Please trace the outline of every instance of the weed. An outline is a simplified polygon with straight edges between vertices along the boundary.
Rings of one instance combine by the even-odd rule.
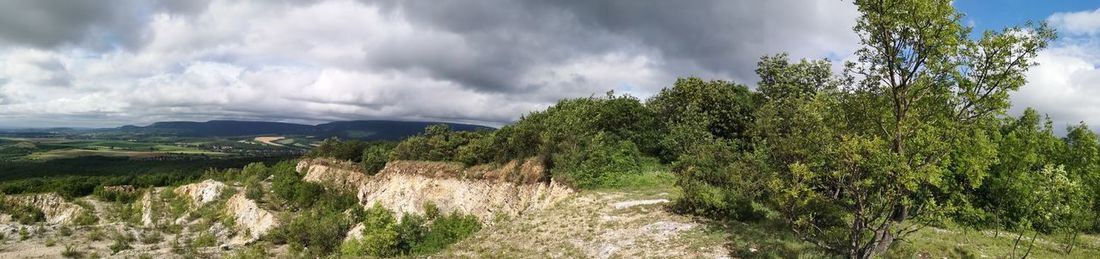
[[[66,244],[64,249],[61,254],[63,257],[68,258],[79,258],[83,257],[83,253],[79,252],[74,246],[70,244]]]

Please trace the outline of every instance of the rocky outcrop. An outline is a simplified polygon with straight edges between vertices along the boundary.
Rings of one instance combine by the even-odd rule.
[[[513,160],[503,165],[481,165],[470,167],[466,167],[459,163],[427,161],[391,161],[379,174],[400,174],[419,175],[434,178],[449,178],[469,180],[481,180],[495,182],[508,182],[522,184],[533,184],[547,181],[545,166],[540,159],[532,158],[520,161]]]
[[[321,159],[304,159],[298,163],[296,168],[298,172],[303,174],[303,181],[319,183],[335,188],[353,193],[357,193],[360,187],[366,183],[368,176],[364,174],[359,166],[347,161],[336,161]]]
[[[436,178],[415,174],[391,173],[382,173],[372,179],[361,190],[358,197],[364,206],[370,206],[377,203],[396,212],[399,216],[408,213],[423,214],[423,204],[432,203],[443,212],[456,211],[476,216],[484,223],[490,223],[498,216],[515,217],[519,215],[545,209],[574,192],[571,188],[554,182],[544,183],[521,184],[501,181],[469,180],[453,178]]]
[[[141,222],[143,226],[147,227],[151,227],[155,225],[155,221],[153,215],[154,214],[153,207],[154,206],[153,193],[152,191],[143,193],[141,200],[142,211]]]
[[[34,207],[42,211],[48,224],[66,224],[70,222],[79,215],[84,212],[85,208],[73,203],[67,201],[61,196],[55,193],[44,193],[42,194],[37,194],[10,196],[7,197],[8,201],[20,204],[26,206]]]
[[[227,185],[218,181],[208,179],[203,182],[185,185],[179,187],[175,189],[175,193],[178,195],[190,198],[194,205],[202,205],[206,203],[217,199],[227,187]]]
[[[237,193],[230,198],[226,203],[226,212],[234,217],[234,221],[238,227],[247,231],[253,239],[257,239],[266,234],[269,230],[278,225],[278,222],[274,214],[259,207],[255,201],[249,199],[242,193]]]
[[[424,204],[431,203],[445,213],[455,211],[476,216],[484,223],[490,224],[498,216],[514,217],[523,214],[544,209],[573,193],[573,189],[561,184],[545,180],[545,168],[539,159],[516,161],[497,166],[477,166],[467,168],[455,163],[416,161],[391,161],[376,176],[368,176],[345,162],[335,162],[318,159],[300,161],[297,168],[298,172],[304,174],[303,179],[353,191],[359,199],[361,204],[368,207],[378,203],[396,213],[398,217],[407,213],[424,214]]]

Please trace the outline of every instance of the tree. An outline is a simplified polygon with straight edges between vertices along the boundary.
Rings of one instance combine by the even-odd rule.
[[[960,25],[961,16],[947,0],[858,0],[854,3],[862,14],[855,29],[863,47],[856,52],[856,61],[847,64],[838,90],[813,93],[810,98],[798,100],[802,107],[815,107],[820,109],[791,108],[794,112],[771,111],[775,122],[805,122],[799,132],[810,132],[822,137],[797,136],[766,125],[757,132],[779,132],[764,135],[760,142],[770,154],[765,158],[776,176],[771,185],[777,194],[774,202],[803,236],[821,246],[853,258],[869,258],[884,251],[895,242],[951,209],[951,194],[961,191],[947,188],[946,179],[971,176],[949,173],[959,152],[983,152],[986,148],[959,151],[954,144],[983,133],[977,130],[1008,108],[1008,94],[1024,84],[1024,72],[1033,65],[1035,56],[1055,35],[1045,25],[1011,28],[998,32],[985,32],[978,41],[968,38],[971,29]],[[814,73],[792,75],[771,73],[760,78],[779,78],[795,87],[779,88],[785,90],[813,89],[819,80],[814,80]],[[772,144],[773,140],[790,140],[791,145]],[[973,175],[967,182],[980,182],[982,175]],[[771,97],[784,96],[787,91],[772,91]]]
[[[372,175],[376,174],[384,168],[387,162],[390,152],[394,148],[388,143],[376,143],[369,146],[363,150],[361,161],[364,170],[367,174]]]
[[[646,106],[653,111],[661,122],[665,123],[668,130],[660,141],[663,151],[661,155],[666,161],[674,161],[682,153],[696,145],[709,142],[708,139],[715,138],[732,140],[740,147],[750,142],[747,130],[753,119],[752,114],[758,103],[758,96],[743,85],[720,80],[705,81],[695,77],[677,79],[672,88],[666,88],[646,102]]]

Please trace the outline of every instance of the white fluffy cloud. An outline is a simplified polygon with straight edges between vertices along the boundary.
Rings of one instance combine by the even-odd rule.
[[[438,120],[496,125],[510,122],[526,112],[544,108],[561,98],[599,95],[609,90],[645,97],[682,76],[700,76],[754,84],[753,70],[758,57],[785,51],[797,58],[845,57],[858,41],[850,31],[857,14],[851,3],[840,1],[702,1],[672,6],[660,2],[602,1],[523,2],[486,0],[456,2],[323,0],[319,1],[159,1],[137,1],[123,8],[104,5],[78,6],[26,5],[21,15],[34,22],[0,23],[0,127],[55,126],[112,126],[168,120],[247,119],[301,122],[362,119]]]
[[[1037,60],[1040,64],[1027,72],[1028,83],[1012,96],[1014,106],[1012,110],[1012,114],[1019,114],[1024,109],[1030,107],[1050,116],[1055,123],[1055,127],[1058,132],[1064,132],[1066,126],[1084,122],[1088,124],[1096,131],[1100,125],[1100,87],[1100,23],[1100,9],[1087,11],[1068,13],[1057,13],[1050,16],[1047,21],[1058,30],[1060,38],[1050,48],[1039,53]]]

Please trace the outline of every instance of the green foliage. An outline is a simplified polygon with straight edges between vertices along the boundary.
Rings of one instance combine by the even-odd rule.
[[[446,124],[439,124],[429,126],[425,129],[423,134],[407,138],[395,146],[389,156],[389,160],[415,160],[438,161],[460,161],[458,157],[460,148],[475,143],[489,134],[483,131],[471,132],[463,131],[459,132],[451,131]]]
[[[472,215],[465,215],[456,212],[434,219],[428,227],[428,229],[421,240],[412,241],[410,253],[423,255],[433,253],[444,249],[448,246],[465,238],[475,233],[481,229],[481,225],[477,218]]]
[[[308,248],[309,253],[315,257],[331,254],[337,250],[351,224],[342,212],[322,209],[312,209],[302,212],[296,216],[287,220],[282,220],[283,224],[272,230],[267,237],[277,244],[289,244],[293,246]]]
[[[43,211],[33,206],[31,206],[9,200],[4,195],[0,194],[0,210],[7,214],[11,215],[12,219],[22,224],[32,224],[45,221],[45,215]]]
[[[355,162],[360,162],[364,149],[368,148],[368,143],[358,140],[340,141],[336,139],[327,139],[308,152],[306,157],[324,157],[342,160],[349,160]]]
[[[130,203],[134,201],[140,197],[141,193],[137,191],[129,191],[121,189],[109,189],[103,188],[106,186],[97,186],[94,190],[92,194],[101,201],[123,203]]]
[[[675,166],[685,193],[680,203],[690,211],[716,216],[742,218],[753,216],[760,205],[778,213],[802,238],[825,249],[852,258],[867,258],[877,255],[924,224],[941,220],[947,215],[968,215],[991,206],[974,205],[968,194],[980,192],[989,167],[1012,172],[1033,172],[1045,159],[1026,155],[1035,146],[1022,147],[1015,161],[998,164],[986,158],[1010,147],[997,150],[998,133],[988,128],[1008,106],[1008,93],[1024,85],[1023,74],[1054,34],[1043,25],[986,33],[976,41],[969,37],[970,28],[960,25],[961,16],[947,0],[855,1],[861,15],[855,28],[862,45],[841,76],[834,76],[827,61],[788,62],[785,55],[763,58],[758,67],[760,102],[754,109],[734,110],[752,113],[740,124],[713,121],[715,115],[693,106],[658,105],[690,119],[696,126],[669,126],[669,131],[700,135],[693,143],[673,134],[669,142],[686,147]],[[720,124],[731,130],[698,134],[700,125]],[[714,139],[727,142],[690,152],[697,143],[712,143]],[[716,132],[739,132],[743,135],[721,135]]]
[[[737,153],[734,144],[719,141],[710,143],[697,145],[683,154],[673,167],[678,176],[677,183],[683,190],[683,196],[675,203],[679,209],[695,214],[724,218],[730,218],[740,220],[752,220],[761,218],[764,214],[754,205],[754,199],[762,194],[759,187],[765,185],[752,173],[755,165],[749,164],[752,160],[741,158],[742,154]]]
[[[273,163],[285,157],[257,158],[202,159],[158,161],[150,160],[133,160],[125,158],[91,157],[81,157],[68,159],[57,159],[46,162],[30,161],[0,161],[0,177],[0,193],[14,194],[55,192],[67,198],[73,198],[91,195],[98,186],[108,186],[129,185],[140,188],[176,185],[192,182],[200,178],[208,168],[233,168],[259,161]]]
[[[393,256],[398,254],[399,236],[397,225],[391,211],[376,203],[374,206],[365,211],[365,218],[362,223],[364,226],[361,238],[346,240],[341,248],[342,255],[357,256],[363,256],[386,257]]]
[[[277,166],[273,167],[273,180],[272,187],[276,201],[290,207],[298,212],[284,216],[280,221],[285,223],[272,230],[266,238],[278,244],[288,244],[292,247],[306,248],[311,258],[330,254],[337,251],[344,236],[355,221],[362,216],[362,210],[358,206],[358,201],[354,195],[336,190],[325,190],[321,185],[302,181],[295,171],[293,166]],[[345,212],[350,210],[351,219]]]
[[[79,258],[83,257],[83,253],[77,250],[76,246],[69,244],[64,245],[64,249],[61,253],[62,257],[69,258]]]
[[[362,155],[361,162],[364,170],[368,175],[372,175],[376,174],[384,168],[388,160],[389,154],[394,147],[388,142],[384,142],[382,143],[377,143],[369,146],[363,150]]]
[[[659,153],[660,148],[657,139],[661,126],[654,112],[646,107],[636,98],[629,96],[616,96],[609,92],[606,97],[598,98],[594,97],[563,100],[544,111],[531,113],[512,125],[507,126],[495,132],[490,139],[479,144],[488,146],[477,149],[489,151],[478,163],[503,162],[537,156],[549,158],[548,165],[553,172],[553,176],[565,182],[571,182],[582,188],[614,187],[618,185],[614,179],[623,175],[637,175],[641,164]]]
[[[426,255],[434,253],[477,232],[481,229],[481,225],[476,217],[455,212],[447,215],[439,215],[438,209],[433,204],[425,204],[424,208],[427,216],[414,215],[410,214],[404,216],[398,224],[395,220],[391,211],[376,204],[371,208],[366,210],[362,238],[346,240],[341,248],[341,253],[346,256],[363,256],[386,257],[402,255]]]
[[[276,197],[288,204],[302,208],[307,208],[312,206],[324,192],[324,187],[319,184],[302,181],[300,176],[291,168],[284,168],[274,172],[272,184],[272,189]]]
[[[646,106],[655,112],[658,119],[665,124],[668,129],[660,140],[662,149],[661,157],[667,161],[673,161],[683,153],[697,145],[705,143],[712,138],[731,140],[738,145],[747,144],[750,140],[748,129],[753,119],[753,115],[760,97],[751,91],[746,86],[719,80],[707,81],[694,77],[678,79],[671,88],[662,89],[660,93],[648,100]]]
[[[633,142],[622,140],[618,140],[608,134],[598,133],[587,145],[577,150],[572,150],[555,154],[553,158],[555,162],[555,172],[563,172],[559,179],[568,179],[575,186],[581,188],[618,187],[622,183],[621,179],[628,176],[641,174],[642,166],[644,157]]]
[[[209,247],[217,245],[217,240],[211,232],[207,231],[203,231],[196,237],[191,241],[191,245],[195,247]]]

